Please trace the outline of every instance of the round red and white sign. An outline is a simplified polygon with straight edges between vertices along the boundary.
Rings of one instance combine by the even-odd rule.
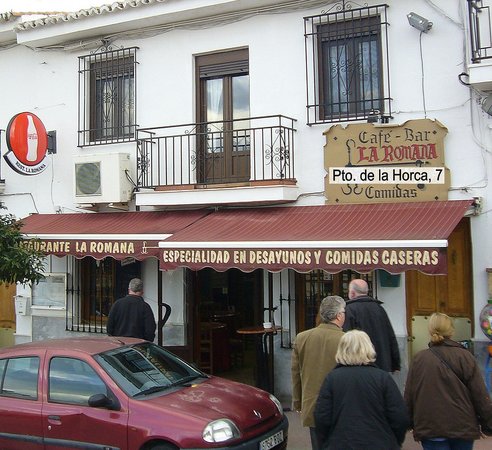
[[[34,175],[43,171],[47,166],[45,159],[48,146],[48,139],[46,129],[43,123],[36,115],[29,112],[22,112],[14,116],[9,122],[6,133],[6,140],[9,151],[4,157],[12,169],[19,173],[27,175]]]

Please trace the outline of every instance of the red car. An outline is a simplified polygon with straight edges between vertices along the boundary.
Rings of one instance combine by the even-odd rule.
[[[204,374],[158,345],[140,339],[109,337],[96,337],[39,341],[0,349],[0,449],[63,449],[68,448],[112,450],[120,449],[135,450],[218,449],[256,450],[285,449],[287,444],[288,424],[280,403],[274,396],[257,388]]]

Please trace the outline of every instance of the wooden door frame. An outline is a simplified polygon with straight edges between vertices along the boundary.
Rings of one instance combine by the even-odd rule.
[[[15,302],[14,297],[16,293],[16,284],[7,285],[1,282],[0,287],[0,300],[1,304],[0,311],[0,328],[7,328],[16,329]]]
[[[243,49],[226,50],[195,56],[195,75],[196,123],[201,124],[206,123],[207,111],[207,106],[204,86],[207,80],[215,77],[223,79],[223,87],[224,99],[232,99],[232,76],[249,74],[249,48],[241,48]],[[222,165],[221,172],[223,177],[219,182],[238,181],[232,178],[233,166],[233,126],[231,122],[226,122],[222,131],[223,142],[222,153]],[[206,173],[207,162],[206,143],[207,130],[198,130],[200,136],[198,145],[197,164],[197,182],[202,183],[214,182],[203,173],[200,180],[199,168],[202,163]],[[225,121],[232,119],[232,106],[228,101],[224,101],[223,112]],[[209,75],[203,76],[204,66],[209,71]],[[249,180],[249,171],[245,179]],[[230,135],[230,139],[225,138]]]
[[[462,256],[461,268],[462,278],[461,282],[464,283],[464,290],[467,294],[465,295],[469,302],[467,311],[463,310],[464,315],[460,317],[467,317],[471,322],[474,331],[473,287],[473,274],[470,218],[464,217],[455,228],[448,239],[449,245],[447,250],[448,266],[450,259],[456,257],[453,247],[453,233],[465,233],[466,237],[463,243],[464,247],[464,253]],[[407,272],[405,279],[406,311],[408,339],[411,339],[412,333],[412,317],[415,315],[429,315],[437,311],[448,313],[446,301],[437,302],[437,298],[440,292],[448,291],[448,284],[449,270],[447,275],[426,275],[431,277],[440,277],[439,279],[435,278],[435,287],[436,291],[434,295],[435,299],[434,305],[427,305],[430,307],[416,311],[414,303],[416,300],[416,283],[418,283],[418,277],[424,275],[420,275],[415,271]]]

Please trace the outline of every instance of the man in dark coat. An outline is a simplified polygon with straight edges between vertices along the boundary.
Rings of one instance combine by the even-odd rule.
[[[143,284],[140,279],[135,278],[130,281],[128,291],[128,295],[117,300],[113,305],[109,313],[107,324],[107,334],[111,336],[118,336],[133,337],[153,341],[155,337],[156,323],[152,310],[149,304],[144,301],[143,296]]]
[[[386,312],[382,306],[382,302],[368,296],[368,286],[366,281],[361,279],[355,279],[350,282],[349,287],[348,300],[346,306],[346,313],[345,322],[343,327],[344,331],[358,329],[366,332],[369,336],[376,350],[376,365],[380,368],[388,372],[400,371],[400,355],[398,345],[392,325]]]

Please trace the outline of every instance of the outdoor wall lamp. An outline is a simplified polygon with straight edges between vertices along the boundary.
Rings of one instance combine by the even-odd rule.
[[[423,32],[427,33],[432,27],[433,23],[426,19],[413,12],[410,12],[407,16],[410,25],[420,31]]]

